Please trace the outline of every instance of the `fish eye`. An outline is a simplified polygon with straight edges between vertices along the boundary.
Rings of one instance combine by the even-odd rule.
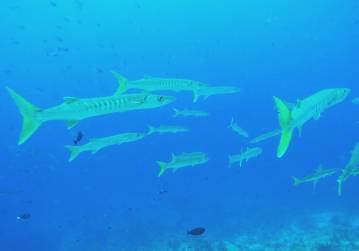
[[[164,97],[163,96],[159,96],[158,99],[158,101],[163,101]]]

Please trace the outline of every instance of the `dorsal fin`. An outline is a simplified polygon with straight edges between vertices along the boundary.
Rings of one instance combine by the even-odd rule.
[[[68,104],[69,104],[79,101],[79,98],[67,96],[63,98],[64,102]]]
[[[323,169],[323,165],[321,164],[317,167],[316,172],[321,172]]]

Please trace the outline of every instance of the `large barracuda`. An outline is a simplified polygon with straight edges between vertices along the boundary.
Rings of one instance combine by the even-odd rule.
[[[7,88],[9,93],[15,102],[23,118],[23,125],[18,144],[22,144],[29,139],[40,126],[45,122],[55,120],[67,121],[68,128],[72,128],[80,121],[87,118],[114,113],[131,111],[135,110],[155,108],[163,106],[173,102],[175,98],[171,96],[167,96],[144,93],[137,94],[117,95],[93,98],[87,98],[83,99],[72,97],[65,97],[62,104],[46,109],[41,109],[35,106],[11,89]]]
[[[94,154],[96,153],[100,150],[107,147],[114,145],[119,145],[124,143],[137,141],[142,139],[148,134],[144,133],[121,133],[123,134],[119,134],[111,136],[100,138],[91,139],[87,144],[76,146],[72,146],[68,145],[64,147],[71,151],[71,154],[69,160],[70,162],[74,160],[77,156],[83,152],[91,151],[93,155]]]
[[[130,89],[137,89],[149,92],[158,91],[172,91],[176,92],[185,91],[192,91],[194,96],[192,101],[196,102],[198,98],[201,94],[198,93],[200,89],[204,90],[210,86],[206,84],[198,81],[185,79],[169,78],[147,77],[137,80],[129,80],[115,71],[111,71],[121,86],[125,87],[123,91]]]
[[[275,103],[277,107],[279,115],[279,122],[281,129],[281,137],[279,145],[277,151],[277,157],[280,158],[285,154],[288,148],[292,138],[292,134],[294,129],[298,128],[301,135],[301,129],[305,123],[312,119],[318,120],[323,112],[329,108],[345,100],[345,98],[350,94],[350,89],[346,88],[334,88],[330,89],[325,89],[314,94],[302,100],[298,101],[291,109],[289,104],[274,96]]]

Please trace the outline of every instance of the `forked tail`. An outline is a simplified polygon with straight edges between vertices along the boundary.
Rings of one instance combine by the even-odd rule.
[[[289,108],[283,101],[276,97],[274,97],[275,102],[278,112],[279,123],[282,131],[281,132],[281,137],[279,145],[277,149],[277,157],[280,158],[285,154],[288,148],[292,138],[293,128],[290,127],[291,119],[292,121],[291,112]]]
[[[114,95],[115,96],[121,95],[123,93],[128,89],[128,82],[129,82],[125,77],[121,75],[117,72],[115,71],[111,71],[111,72],[117,80],[119,85],[119,86]]]
[[[12,98],[16,104],[23,118],[22,130],[21,131],[18,143],[20,145],[27,141],[41,125],[43,122],[36,118],[36,113],[40,112],[42,110],[41,109],[35,106],[26,100],[9,87],[6,87],[7,90]]]
[[[296,186],[300,185],[302,183],[301,180],[295,177],[293,177],[293,185]]]
[[[174,113],[173,117],[178,117],[180,114],[180,110],[175,108],[173,108]]]
[[[344,183],[340,180],[336,181],[338,182],[338,196],[341,196],[342,194],[342,183]]]
[[[64,147],[67,148],[70,152],[70,156],[68,161],[70,162],[77,158],[82,151],[81,151],[79,146],[75,146],[67,145]]]
[[[228,126],[228,128],[232,128],[234,123],[234,117],[232,117],[230,122]]]
[[[153,126],[149,125],[148,128],[147,136],[148,135],[150,135],[154,133],[155,132],[155,128]]]
[[[160,170],[158,174],[158,177],[162,176],[165,171],[166,171],[167,167],[167,163],[159,161],[157,161],[158,166],[159,164]]]

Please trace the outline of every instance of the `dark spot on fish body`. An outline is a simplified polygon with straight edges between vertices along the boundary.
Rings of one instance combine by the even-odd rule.
[[[163,189],[158,192],[159,195],[163,195],[167,193],[167,190]]]
[[[31,218],[31,214],[29,213],[24,213],[20,215],[16,218],[19,220],[29,220]]]

